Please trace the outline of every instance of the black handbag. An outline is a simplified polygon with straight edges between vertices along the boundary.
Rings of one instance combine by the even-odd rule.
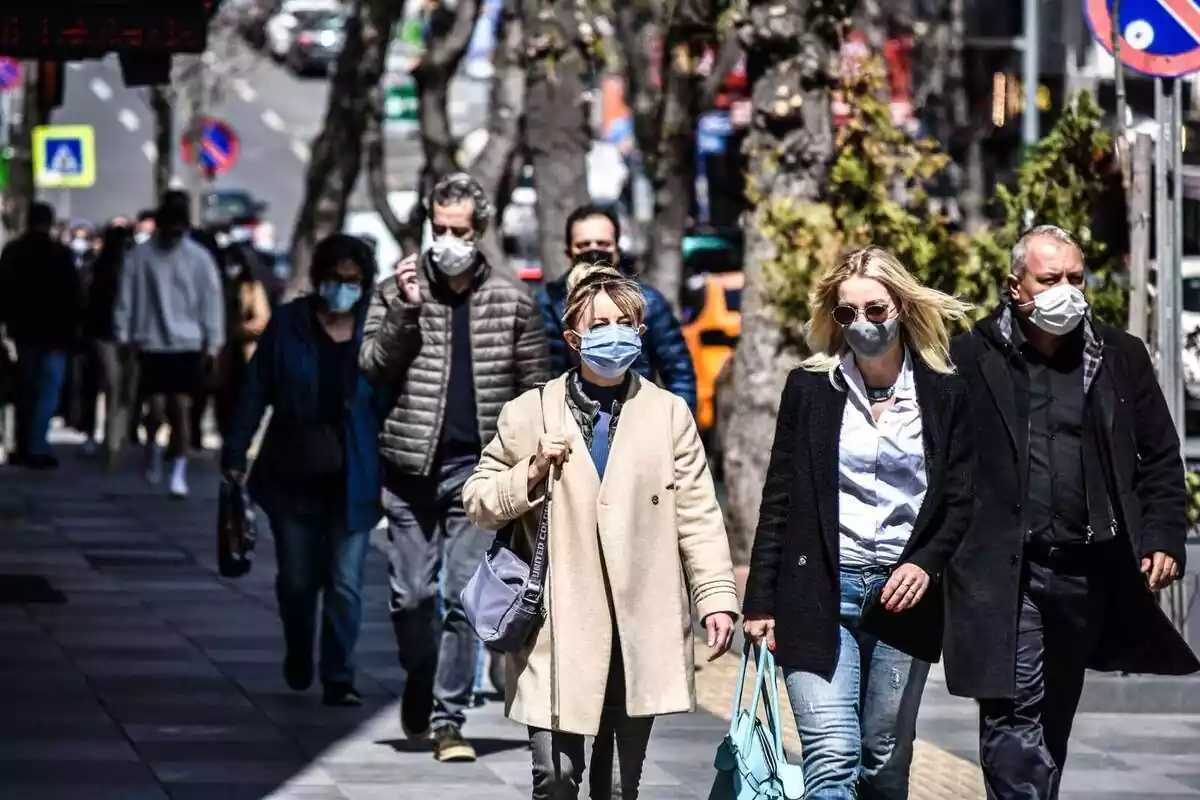
[[[238,578],[248,573],[252,566],[257,534],[257,525],[254,513],[244,488],[229,481],[222,481],[219,490],[218,519],[218,569],[221,576],[227,578]]]

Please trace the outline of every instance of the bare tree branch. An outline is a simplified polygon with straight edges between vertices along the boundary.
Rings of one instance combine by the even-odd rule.
[[[414,252],[419,248],[421,225],[415,221],[419,215],[411,214],[407,222],[400,220],[389,202],[389,189],[387,182],[384,123],[384,90],[377,85],[370,92],[367,117],[363,140],[366,164],[368,190],[373,205],[385,226],[404,252]]]
[[[501,221],[511,187],[513,173],[517,163],[525,96],[525,71],[521,60],[524,35],[518,0],[506,0],[498,26],[497,46],[493,61],[495,69],[493,80],[492,101],[487,128],[489,138],[469,170],[493,202],[495,217],[481,243],[483,254],[492,265],[497,266],[505,261],[501,238]]]
[[[305,186],[305,194],[298,212],[292,248],[293,275],[288,293],[295,294],[309,290],[308,268],[312,249],[318,240],[341,229],[346,213],[348,199],[360,173],[363,153],[363,140],[369,114],[371,91],[378,85],[383,72],[392,30],[403,11],[401,0],[351,0],[344,45],[333,76],[323,128],[312,144]]]

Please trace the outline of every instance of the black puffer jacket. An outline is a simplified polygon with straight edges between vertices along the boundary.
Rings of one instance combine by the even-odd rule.
[[[380,434],[381,457],[394,469],[404,474],[426,476],[431,473],[442,429],[451,364],[450,330],[452,323],[452,309],[439,299],[446,290],[438,284],[439,277],[423,256],[420,269],[423,303],[419,308],[406,304],[394,279],[381,281],[370,302],[359,364],[373,384],[392,393],[396,399]],[[499,412],[507,402],[548,379],[546,338],[535,302],[523,285],[494,272],[485,262],[478,268],[470,296],[471,342],[480,441],[486,444],[495,434]]]

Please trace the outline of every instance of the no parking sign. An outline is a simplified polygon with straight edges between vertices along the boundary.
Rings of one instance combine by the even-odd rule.
[[[1120,60],[1129,68],[1151,77],[1174,78],[1200,71],[1200,2],[1196,0],[1121,0],[1120,17],[1115,26],[1120,35]],[[1112,15],[1113,0],[1083,0],[1084,14],[1095,38],[1111,55],[1114,26]]]

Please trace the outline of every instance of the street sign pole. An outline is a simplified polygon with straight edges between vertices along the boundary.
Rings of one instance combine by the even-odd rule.
[[[1039,138],[1038,88],[1040,84],[1039,0],[1024,0],[1023,10],[1024,20],[1023,77],[1024,105],[1022,119],[1022,143],[1025,150],[1025,157],[1029,157]]]
[[[1181,95],[1179,79],[1160,78],[1155,80],[1156,114],[1159,130],[1156,164],[1156,191],[1157,271],[1156,336],[1159,366],[1159,377],[1171,415],[1182,438],[1183,430],[1181,307],[1181,275],[1182,239],[1180,235],[1182,219],[1181,192],[1182,188]]]

